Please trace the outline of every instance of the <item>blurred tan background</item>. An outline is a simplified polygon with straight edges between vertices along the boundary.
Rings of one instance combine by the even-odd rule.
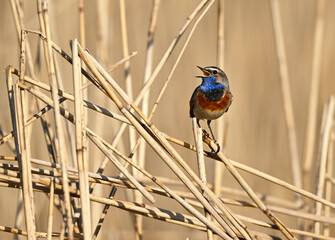
[[[230,158],[292,183],[292,177],[288,138],[283,107],[278,62],[269,0],[244,1],[240,0],[225,0],[225,53],[217,53],[217,1],[212,7],[200,23],[174,75],[155,115],[153,121],[160,130],[172,136],[193,144],[194,142],[188,103],[193,90],[201,81],[194,76],[201,74],[196,65],[205,66],[216,65],[217,54],[224,54],[225,58],[224,70],[229,78],[234,101],[228,112],[219,121],[227,121],[228,128],[224,153]],[[304,142],[309,102],[314,32],[317,0],[279,0],[285,42],[300,162],[302,163]],[[122,58],[119,7],[119,1],[98,0],[100,1],[85,1],[85,12],[87,48],[106,68]],[[139,52],[131,61],[131,73],[134,86],[134,97],[139,92],[143,81],[147,33],[152,4],[150,0],[134,1],[127,0],[126,4],[129,50]],[[157,65],[167,48],[199,1],[188,0],[182,1],[161,1],[155,40],[153,69]],[[322,53],[317,128],[317,144],[319,136],[322,107],[330,95],[335,93],[334,69],[335,55],[335,14],[335,1],[326,1],[324,38],[322,46]],[[49,9],[53,41],[70,54],[69,40],[79,37],[79,25],[77,9],[77,1],[60,0],[50,1]],[[0,66],[3,70],[9,63],[18,69],[19,47],[9,1],[1,1],[0,6]],[[165,223],[144,218],[144,239],[187,239],[204,239],[206,234]],[[133,228],[129,213],[116,209],[111,209],[105,225],[99,239],[133,239]],[[15,226],[16,206],[18,190],[0,188],[0,225]],[[105,138],[111,141],[118,125],[114,121],[90,112],[88,125]],[[293,194],[248,174],[242,174],[255,191],[293,200]],[[150,94],[150,109],[167,77],[186,38],[184,35],[167,63],[159,74]],[[0,124],[7,133],[12,131],[4,72],[0,78]],[[39,30],[36,5],[36,1],[29,0],[23,2],[25,28],[35,30]],[[145,168],[153,174],[159,176],[173,176],[164,163],[148,148],[148,161]],[[32,156],[41,159],[48,159],[39,122],[34,129],[37,133],[32,140]],[[46,225],[47,197],[37,194],[38,230],[45,231]],[[65,91],[72,92],[72,74],[70,65],[59,57]],[[112,103],[91,87],[89,93],[88,99],[116,111]],[[90,148],[90,170],[95,171],[103,156],[96,149]],[[195,154],[178,147],[176,148],[196,171]],[[111,74],[119,84],[124,87],[124,68],[122,66]],[[208,181],[212,184],[214,173],[214,162],[208,159],[207,166]],[[225,186],[238,186],[227,171],[221,183]],[[29,36],[34,58],[36,59],[37,37]],[[95,213],[100,213],[100,206],[93,204],[93,226],[97,220]],[[12,154],[7,146],[0,147],[0,155]],[[0,239],[14,239],[11,234],[0,232]],[[40,81],[48,82],[44,64]],[[120,147],[126,154],[130,150],[126,140]],[[105,174],[116,175],[118,171],[110,167]],[[170,203],[158,201],[157,206],[165,208]],[[176,211],[182,211],[178,205],[172,205]],[[316,147],[313,169],[317,166],[316,155]],[[295,228],[295,221],[287,219]],[[125,198],[124,193],[120,193],[119,198]],[[314,192],[313,178],[311,188]],[[99,189],[101,195],[105,190]],[[214,132],[218,127],[214,124]],[[13,204],[9,208],[9,200]]]

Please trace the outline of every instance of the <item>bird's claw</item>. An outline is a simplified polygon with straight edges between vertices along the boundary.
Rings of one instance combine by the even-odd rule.
[[[211,138],[209,134],[208,134],[206,130],[203,129],[203,138],[205,142],[207,138],[208,138],[214,141],[217,146],[217,150],[215,152],[212,148],[211,150],[213,154],[214,152],[215,156],[220,150],[221,149],[219,144],[216,140]]]
[[[215,156],[219,151],[220,153],[220,147],[219,143],[215,141],[215,142],[217,146],[217,150],[215,152]]]
[[[209,138],[209,135],[206,130],[203,129],[202,132],[203,130],[203,139]]]

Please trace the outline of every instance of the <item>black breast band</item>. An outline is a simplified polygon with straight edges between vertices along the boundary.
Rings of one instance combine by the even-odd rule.
[[[221,100],[221,99],[223,96],[225,92],[225,89],[224,88],[220,88],[218,89],[214,89],[204,92],[203,91],[205,98],[209,101],[215,102]]]

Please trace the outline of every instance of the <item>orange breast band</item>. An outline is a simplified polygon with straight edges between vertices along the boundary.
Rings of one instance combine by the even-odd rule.
[[[231,100],[231,96],[229,92],[226,92],[226,93],[221,100],[217,101],[208,101],[203,93],[199,91],[197,98],[199,105],[202,109],[208,110],[213,112],[218,111],[224,111],[229,107]]]

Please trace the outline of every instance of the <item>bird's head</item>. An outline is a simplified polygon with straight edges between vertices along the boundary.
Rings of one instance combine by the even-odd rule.
[[[204,76],[196,76],[201,78],[205,81],[218,84],[222,84],[223,85],[229,89],[229,85],[227,76],[226,75],[220,68],[213,66],[204,67],[196,66],[203,72]]]

